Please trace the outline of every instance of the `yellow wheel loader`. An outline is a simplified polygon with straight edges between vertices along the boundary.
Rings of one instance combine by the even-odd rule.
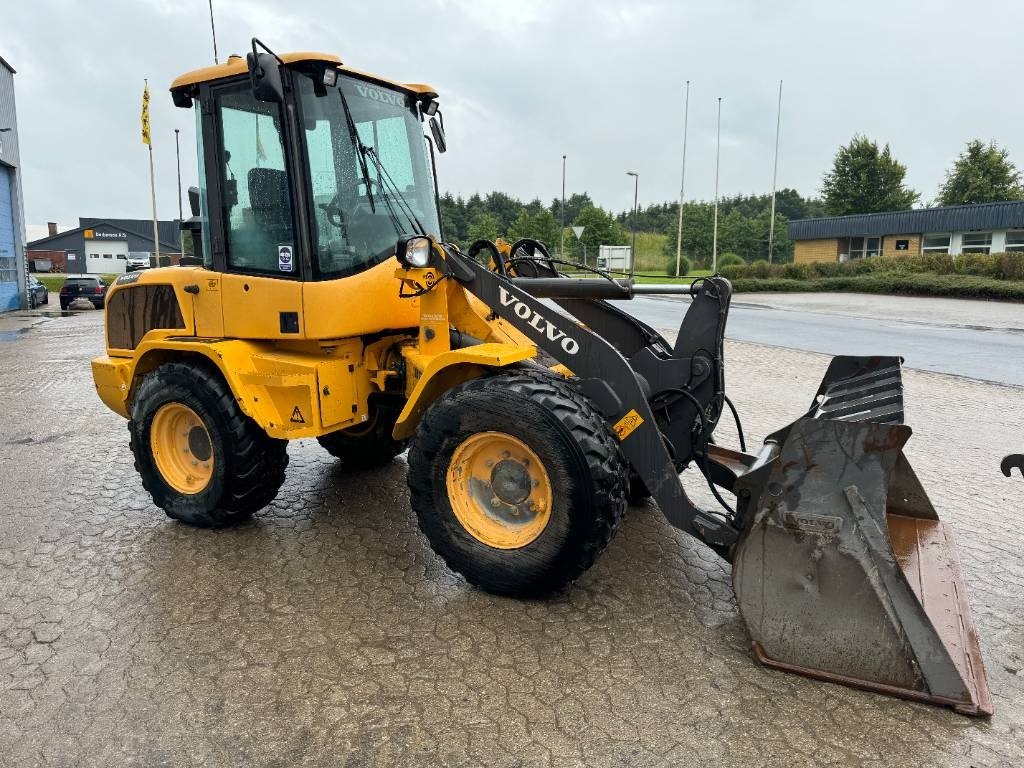
[[[429,543],[451,568],[485,591],[533,597],[564,587],[589,567],[609,543],[627,507],[627,495],[650,495],[671,524],[697,538],[732,564],[737,601],[758,659],[776,668],[984,715],[992,705],[954,543],[901,450],[912,432],[904,423],[900,358],[834,358],[810,407],[751,454],[715,444],[712,433],[726,408],[723,344],[732,286],[718,275],[683,285],[645,286],[595,270],[573,277],[539,242],[476,243],[466,252],[443,240],[433,155],[446,149],[437,93],[426,85],[404,84],[351,69],[334,56],[316,53],[275,54],[254,39],[251,54],[180,76],[170,87],[175,105],[195,110],[201,186],[190,191],[194,264],[124,274],[109,290],[106,313],[106,355],[92,362],[97,393],[110,408],[127,419],[136,467],[155,504],[173,518],[192,525],[222,526],[247,517],[274,499],[285,478],[288,439],[315,438],[345,465],[384,463],[408,447],[410,501]],[[616,303],[642,293],[682,293],[691,299],[674,342],[617,308]],[[690,465],[702,473],[718,502],[700,509],[686,494],[679,474]]]

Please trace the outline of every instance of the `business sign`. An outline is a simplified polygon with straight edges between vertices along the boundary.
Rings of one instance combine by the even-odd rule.
[[[84,239],[89,240],[99,239],[108,240],[127,240],[127,234],[123,232],[106,232],[93,229],[86,229],[84,232]]]

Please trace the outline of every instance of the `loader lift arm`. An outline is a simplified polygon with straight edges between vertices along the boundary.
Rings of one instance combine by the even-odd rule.
[[[733,565],[734,590],[757,657],[766,666],[911,699],[949,706],[964,714],[991,715],[992,702],[951,530],[941,522],[901,449],[912,432],[904,423],[900,357],[835,357],[829,366],[809,410],[791,424],[769,435],[756,456],[708,444],[725,400],[723,343],[732,285],[717,275],[686,286],[658,286],[657,293],[688,293],[693,297],[673,348],[652,329],[603,300],[627,299],[647,287],[612,279],[567,279],[539,261],[532,278],[489,270],[446,245],[447,274],[578,377],[581,389],[607,418],[620,442],[620,449],[672,525],[698,538]],[[698,508],[686,494],[678,474],[694,459],[727,513]],[[734,512],[718,494],[716,485],[731,491],[738,501]],[[552,299],[580,322],[552,311],[540,298]]]
[[[605,280],[572,280],[561,277],[510,278],[488,269],[447,245],[444,252],[453,277],[498,315],[579,377],[580,386],[608,419],[620,441],[621,450],[672,525],[698,538],[728,560],[740,533],[727,515],[698,508],[687,495],[678,474],[694,456],[691,435],[696,427],[706,432],[718,419],[723,379],[722,348],[731,287],[726,279],[713,276],[680,291],[694,296],[674,349],[657,332],[597,298],[603,293],[610,298],[631,298],[631,291],[616,282]],[[538,297],[550,297],[592,327],[600,328],[601,335],[544,305]],[[655,416],[652,401],[665,413],[660,420]]]

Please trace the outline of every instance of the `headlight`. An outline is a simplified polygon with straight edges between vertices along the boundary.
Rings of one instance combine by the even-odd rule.
[[[418,268],[426,267],[430,263],[432,243],[429,238],[421,236],[409,236],[399,239],[396,251],[397,258],[407,267]]]

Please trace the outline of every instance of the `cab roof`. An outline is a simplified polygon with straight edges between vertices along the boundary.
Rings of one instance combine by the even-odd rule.
[[[430,85],[410,83],[401,83],[374,74],[368,73],[345,66],[340,58],[336,55],[318,52],[302,51],[279,54],[279,58],[287,65],[305,62],[317,62],[335,66],[341,72],[397,88],[418,96],[436,98],[438,94]],[[225,63],[194,70],[181,75],[172,82],[170,89],[173,92],[201,84],[238,76],[248,72],[246,59],[238,55],[231,55]]]

